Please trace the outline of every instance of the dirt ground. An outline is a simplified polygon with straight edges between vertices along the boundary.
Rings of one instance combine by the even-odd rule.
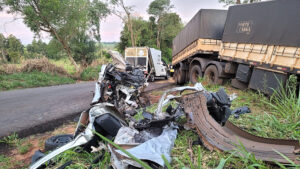
[[[76,123],[70,123],[62,126],[61,126],[53,131],[51,131],[44,133],[31,136],[25,138],[20,142],[22,142],[20,146],[29,145],[30,145],[28,151],[22,154],[19,149],[18,146],[9,147],[6,152],[5,150],[3,154],[7,156],[13,158],[13,160],[19,162],[21,166],[16,166],[13,168],[20,168],[24,166],[28,166],[30,163],[32,155],[38,150],[44,151],[44,144],[47,139],[52,136],[59,134],[73,134],[76,126]]]

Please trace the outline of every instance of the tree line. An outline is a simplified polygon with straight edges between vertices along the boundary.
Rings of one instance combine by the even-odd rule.
[[[161,50],[163,59],[168,63],[172,60],[172,42],[175,37],[180,31],[183,27],[182,21],[178,14],[171,12],[173,5],[171,5],[170,0],[153,0],[150,4],[147,11],[150,16],[148,20],[144,20],[143,18],[139,17],[127,17],[127,19],[130,18],[131,22],[125,22],[123,29],[121,33],[120,42],[118,45],[118,49],[121,51],[124,51],[126,47],[133,46],[146,46],[155,48]]]
[[[136,46],[147,46],[156,48],[161,50],[163,58],[166,62],[170,62],[172,57],[172,40],[179,32],[183,27],[182,21],[178,14],[172,12],[173,6],[169,0],[153,0],[148,7],[147,12],[150,17],[146,20],[140,17],[133,16],[134,6],[126,6],[123,0],[64,0],[17,0],[0,0],[0,10],[6,10],[8,13],[21,15],[24,22],[37,37],[43,32],[47,32],[51,37],[51,41],[47,44],[39,40],[34,40],[31,44],[24,47],[18,39],[11,35],[6,38],[0,34],[0,45],[2,60],[13,62],[17,62],[22,54],[28,57],[33,57],[46,56],[50,58],[60,58],[66,55],[78,71],[79,67],[78,64],[85,66],[97,57],[96,52],[101,46],[100,26],[101,21],[110,15],[116,15],[123,21],[124,25],[118,46],[119,51],[124,52],[125,47]],[[218,0],[226,4],[241,3],[241,0]],[[260,0],[244,0],[243,3],[249,3],[258,1]]]

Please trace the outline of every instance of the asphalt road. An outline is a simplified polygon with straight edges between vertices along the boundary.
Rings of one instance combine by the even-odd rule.
[[[51,130],[65,123],[69,120],[73,120],[77,116],[83,111],[89,108],[92,98],[92,93],[95,87],[95,82],[87,82],[83,83],[46,87],[34,88],[0,92],[0,138],[7,136],[15,132],[21,137],[22,137]],[[174,84],[174,80],[159,80],[153,83],[150,83],[148,87],[145,88],[144,92],[149,92],[161,88],[169,86]]]
[[[45,87],[17,90],[0,92],[0,138],[8,135],[14,132],[18,133],[21,138],[31,134],[44,132],[52,129],[60,125],[66,121],[75,117],[81,112],[89,107],[92,99],[92,92],[94,89],[95,82],[87,82],[83,83],[79,83],[75,84]]]

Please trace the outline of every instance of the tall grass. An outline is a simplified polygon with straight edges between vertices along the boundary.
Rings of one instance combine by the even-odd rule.
[[[64,58],[57,60],[49,59],[49,61],[53,64],[54,64],[59,67],[63,67],[69,74],[73,74],[77,71],[76,70],[74,66],[68,58]]]
[[[54,85],[76,83],[74,82],[76,81],[69,77],[57,75],[58,74],[45,73],[37,71],[32,71],[34,72],[24,73],[17,73],[5,75],[0,75],[0,91],[5,90],[10,90],[20,88],[27,88],[38,87]]]
[[[250,106],[250,103],[254,105],[251,106],[258,108],[258,107],[262,108],[261,111],[265,111],[263,114],[259,113],[242,116],[238,119],[231,118],[231,121],[240,127],[255,135],[270,138],[295,139],[300,141],[300,101],[297,95],[297,78],[294,76],[290,76],[285,85],[281,85],[277,90],[274,89],[273,95],[269,98],[263,96],[255,97],[250,97],[250,95],[241,96],[234,101],[234,105],[240,106],[243,104]]]
[[[297,95],[297,77],[292,75],[293,76],[290,76],[286,83],[285,88],[282,84],[278,90],[274,89],[274,93],[271,97],[269,102],[266,103],[273,109],[273,112],[277,117],[285,119],[290,122],[296,123],[300,121],[300,100]]]
[[[80,75],[80,79],[84,81],[97,80],[99,75],[100,69],[101,71],[101,66],[97,66],[95,67],[89,66],[91,67],[88,67],[82,71],[82,73]]]

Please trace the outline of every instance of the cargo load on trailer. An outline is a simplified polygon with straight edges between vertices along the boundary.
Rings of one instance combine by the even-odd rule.
[[[173,42],[173,56],[175,56],[189,45],[199,39],[221,40],[225,22],[226,18],[226,15],[227,11],[225,10],[203,9],[198,12],[184,28],[174,39]],[[209,51],[218,51],[217,49],[211,48],[213,49]],[[215,43],[217,43],[216,40]]]
[[[174,76],[177,83],[182,84],[190,79],[194,83],[196,82],[198,75],[202,75],[202,72],[204,72],[205,67],[199,65],[199,62],[203,62],[207,66],[211,60],[217,60],[218,54],[220,47],[222,36],[223,31],[226,19],[227,11],[225,10],[205,9],[201,9],[174,39],[173,42],[173,52],[172,65],[175,70]],[[213,58],[210,60],[200,59],[199,55],[202,55],[202,58]],[[189,69],[193,69],[193,71],[189,73]],[[196,64],[196,62],[198,66],[192,66]],[[197,60],[193,60],[194,57]]]
[[[300,0],[277,0],[275,1],[263,2],[244,5],[238,5],[229,7],[229,9],[223,35],[222,41],[225,42],[241,43],[252,44],[259,44],[270,45],[298,47],[300,46],[300,16],[299,18]]]
[[[223,14],[218,10],[219,15],[217,20],[214,10],[201,10],[195,16],[178,35],[173,42],[173,57],[172,64],[175,69],[174,77],[177,84],[183,84],[189,81],[195,84],[201,78],[206,79],[215,84],[221,84],[226,80],[231,80],[232,86],[241,89],[249,88],[261,91],[266,94],[271,94],[286,82],[290,75],[294,75],[298,76],[300,72],[300,30],[300,0],[277,0],[248,4],[230,6],[227,12],[223,10]],[[205,40],[206,30],[215,31],[217,36],[210,36],[218,42],[214,45],[206,45]],[[223,26],[221,30],[221,20],[224,19]],[[219,35],[223,37],[219,41]],[[198,20],[201,25],[196,24]]]
[[[298,74],[300,71],[300,54],[299,50],[300,44],[300,0],[278,0],[276,1],[272,1],[243,5],[231,6],[229,9],[226,22],[222,40],[222,47],[220,51],[220,59],[229,61],[239,63],[235,79],[233,81],[233,86],[245,88],[248,87],[254,89],[263,91],[265,93],[272,93],[274,89],[278,88],[281,84],[278,82],[283,82],[284,83],[290,74]],[[238,72],[245,72],[242,74]]]

